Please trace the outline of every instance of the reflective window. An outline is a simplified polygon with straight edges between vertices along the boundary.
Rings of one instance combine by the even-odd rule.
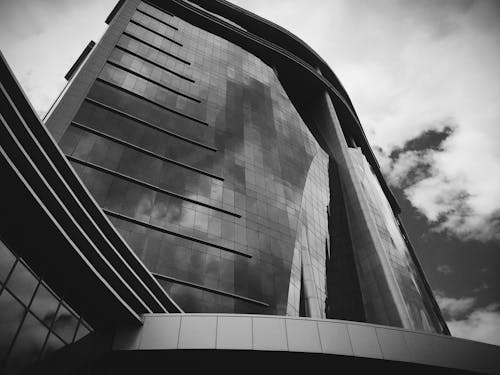
[[[301,295],[307,302],[308,315],[324,318],[326,309],[326,257],[330,247],[330,230],[328,212],[330,205],[329,159],[299,115],[272,68],[256,56],[231,42],[192,25],[180,18],[145,3],[140,3],[75,118],[61,140],[61,146],[86,185],[131,247],[151,271],[169,278],[161,284],[187,312],[240,312],[299,315]],[[421,297],[408,268],[406,250],[400,246],[392,224],[377,204],[377,198],[367,181],[367,194],[372,194],[373,215],[379,226],[380,236],[387,242],[396,274],[409,296],[408,307],[419,322]],[[375,276],[382,266],[369,254],[361,254],[360,268],[365,272],[368,288],[379,297],[365,308],[380,311],[387,318],[394,313],[382,303],[388,292]],[[228,297],[231,293],[244,298]]]
[[[47,327],[44,325],[30,313],[28,313],[24,320],[23,324],[14,343],[9,356],[6,368],[7,372],[15,373],[27,364],[35,362],[40,356],[49,331]]]
[[[11,293],[4,289],[0,295],[0,338],[0,361],[4,360],[7,355],[18,328],[23,319],[25,311],[24,306],[13,297]]]
[[[26,305],[28,305],[38,284],[38,281],[32,272],[28,270],[26,266],[21,262],[17,262],[7,283],[7,288],[18,298]]]
[[[4,241],[0,240],[0,259],[3,275],[10,275],[5,283],[0,285],[0,374],[14,374],[41,358],[45,355],[77,340],[90,332],[90,327],[55,294],[49,288],[21,259],[14,254]],[[78,324],[80,328],[76,333]]]
[[[168,286],[177,291],[174,298],[181,298],[181,306],[189,311],[254,312],[272,314],[286,314],[291,267],[297,240],[297,224],[301,216],[306,233],[298,243],[309,248],[309,268],[318,301],[324,298],[324,246],[327,235],[326,197],[328,196],[328,160],[288,98],[273,70],[257,57],[235,45],[142,2],[99,77],[60,143],[75,165],[85,183],[133,249],[151,271],[190,283],[195,286]],[[260,301],[261,305],[198,289],[195,285]],[[181,43],[182,47],[142,27],[137,23]],[[126,146],[123,142],[139,147],[160,157]],[[181,163],[186,167],[167,162],[162,157]],[[103,167],[122,175],[102,171],[98,168]],[[320,161],[311,166],[316,154]]]
[[[4,244],[0,241],[0,282],[4,283],[15,261],[15,258],[13,254],[8,250]]]
[[[30,309],[35,316],[43,322],[49,327],[50,327],[54,318],[59,304],[59,300],[45,285],[41,284],[38,289],[32,302]]]

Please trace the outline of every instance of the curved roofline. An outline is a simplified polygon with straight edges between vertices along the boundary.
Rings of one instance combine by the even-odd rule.
[[[316,51],[304,41],[300,38],[283,27],[258,15],[225,0],[216,0],[214,1],[223,4],[247,15],[261,22],[266,23],[289,37],[303,46],[307,51],[309,53],[313,54],[313,56],[321,62],[328,71],[334,77],[336,82],[340,86],[341,92],[346,98],[352,110],[358,119],[359,119],[356,112],[354,107],[342,83],[327,63]],[[201,0],[188,0],[197,3]],[[331,83],[335,86],[334,83],[330,82]]]

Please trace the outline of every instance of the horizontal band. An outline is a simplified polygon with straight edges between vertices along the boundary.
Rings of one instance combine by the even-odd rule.
[[[77,122],[74,121],[70,124],[86,131],[107,139],[115,143],[117,143],[157,159],[176,165],[181,167],[207,176],[224,182],[224,178],[218,176],[206,171],[188,165],[163,156],[143,148],[100,131]]]
[[[88,97],[84,99],[91,103],[122,116],[132,120],[140,124],[168,135],[200,147],[202,147],[208,150],[216,152],[219,150],[209,145],[207,145],[183,136],[165,129],[150,123],[137,117],[110,106],[91,98]]]
[[[190,62],[172,54],[146,41],[130,33],[125,31],[123,34],[133,39],[150,47],[173,58],[188,65],[192,65],[191,64]]]
[[[165,275],[153,272],[151,272],[155,278],[183,285],[207,291],[212,293],[230,297],[248,302],[259,305],[265,307],[270,307],[267,303],[246,297],[236,294],[231,293],[217,289],[207,287],[203,285],[182,280]]]
[[[178,31],[178,28],[174,26],[169,24],[153,15],[152,15],[145,11],[138,8],[137,7],[137,12],[141,13],[171,28],[176,31]]]
[[[143,96],[134,92],[124,88],[114,83],[108,81],[102,78],[98,77],[96,81],[102,82],[119,90],[127,93],[140,99],[173,113],[190,120],[204,126],[209,126],[208,123],[185,114],[171,108],[165,106]]]
[[[209,246],[238,255],[248,258],[252,258],[252,255],[245,253],[229,248],[203,240],[198,238],[187,235],[182,234],[151,224],[147,223],[125,215],[103,208],[103,212],[111,216],[143,226],[154,230],[172,235]]]
[[[120,69],[132,74],[153,84],[163,88],[178,95],[199,103],[202,101],[198,99],[171,88],[148,77],[129,68],[119,64],[113,61],[108,60],[107,63]]]
[[[178,77],[186,80],[190,82],[195,83],[195,80],[176,72],[157,63],[143,56],[129,50],[119,45],[116,45],[116,48],[136,57],[153,65],[174,75]]]
[[[151,2],[146,0],[142,0],[142,2],[160,11],[161,12],[166,14],[172,17],[174,17],[174,14],[171,12],[167,10],[163,9],[159,7],[155,4]],[[140,7],[140,4],[139,5]]]
[[[168,40],[168,41],[177,45],[181,47],[183,47],[183,45],[179,42],[164,35],[148,27],[133,19],[131,19],[130,22],[131,23],[143,28],[144,29],[164,39]]]
[[[188,202],[221,212],[225,214],[233,216],[237,218],[241,218],[241,215],[206,203],[195,200],[174,192],[167,190],[146,182],[124,174],[98,165],[94,163],[88,162],[70,155],[65,155],[69,160],[77,163],[100,171],[117,177],[128,181],[145,187],[158,192],[163,193]]]

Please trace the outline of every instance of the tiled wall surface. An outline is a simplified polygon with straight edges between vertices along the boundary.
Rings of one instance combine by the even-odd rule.
[[[451,368],[495,374],[500,374],[500,348],[496,346],[457,338],[422,332],[416,332],[368,324],[334,320],[320,320],[305,318],[291,318],[271,316],[207,314],[161,315],[145,315],[145,324],[141,329],[122,331],[117,335],[113,345],[113,350],[160,350],[183,349],[234,349],[320,353],[380,359]]]

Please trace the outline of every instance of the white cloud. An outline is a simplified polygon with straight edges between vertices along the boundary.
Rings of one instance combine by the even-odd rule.
[[[425,170],[434,163],[434,155],[435,151],[429,150],[423,151],[407,151],[400,154],[395,162],[391,163],[389,172],[387,176],[390,184],[400,187],[409,184],[413,184],[426,178]]]
[[[491,81],[500,62],[500,55],[494,45],[500,42],[500,29],[496,29],[497,37],[473,23],[484,16],[485,9],[474,9],[482,6],[474,2],[473,8],[457,20],[458,30],[440,39],[433,39],[416,29],[407,34],[408,38],[400,53],[389,48],[386,52],[399,63],[392,62],[378,72],[370,65],[364,70],[358,67],[355,71],[354,85],[350,91],[362,119],[370,131],[372,141],[380,146],[387,153],[412,138],[433,127],[444,118],[453,118],[457,126],[454,133],[445,141],[442,152],[410,152],[393,164],[389,178],[390,183],[398,185],[409,170],[419,164],[432,162],[432,174],[405,188],[405,192],[410,202],[435,224],[436,230],[449,232],[463,239],[500,240],[498,213],[500,206],[500,155],[498,145],[500,133],[500,80]],[[379,78],[375,78],[375,88],[370,89],[370,78],[371,74],[386,74],[385,85],[378,85]],[[349,90],[350,78],[343,79]],[[359,97],[356,91],[365,91]],[[376,101],[378,105],[364,103]]]
[[[444,295],[442,291],[435,291],[434,294],[452,335],[458,337],[498,345],[500,345],[500,302],[492,303],[486,306],[473,308],[477,300],[473,297],[468,297],[464,296],[459,298],[448,297]]]
[[[85,2],[54,0],[36,1],[18,0],[0,2],[0,47],[13,71],[39,115],[44,115],[65,85],[64,76],[91,39],[98,40],[105,29],[104,19],[112,8],[115,2],[111,0],[102,1],[90,0]]]
[[[500,64],[500,3],[494,0],[470,1],[441,0],[437,1],[341,0],[337,1],[313,0],[306,2],[283,0],[233,0],[238,4],[271,20],[293,32],[313,47],[328,63],[344,84],[356,108],[371,143],[380,147],[377,153],[390,182],[397,186],[403,182],[406,195],[412,204],[433,223],[435,230],[448,232],[464,239],[500,240],[500,148],[497,143],[500,138],[500,84],[497,71]],[[103,20],[114,4],[114,0],[81,2],[54,0],[39,2],[22,1],[2,2],[0,14],[0,45],[38,112],[43,115],[64,85],[63,76],[91,37],[97,39],[104,28]],[[395,164],[383,156],[429,129],[439,129],[444,119],[453,119],[457,129],[445,142],[442,152],[415,152],[402,155]],[[417,176],[409,184],[404,174],[422,164],[430,164],[431,173]],[[21,28],[15,23],[20,19],[24,20]]]
[[[479,341],[496,345],[500,345],[500,303],[494,303],[482,308],[477,309],[471,312],[465,319],[448,321],[447,324],[453,336]]]
[[[476,302],[475,298],[471,297],[464,297],[456,298],[448,297],[444,296],[442,292],[435,293],[436,300],[443,313],[447,316],[451,318],[456,318],[465,314],[470,311]]]
[[[305,3],[295,2],[291,7],[288,1],[238,0],[234,2],[272,20],[293,32],[313,47],[327,62],[341,79],[354,104],[371,143],[380,147],[377,153],[385,170],[391,172],[387,177],[395,186],[405,180],[405,173],[418,164],[432,162],[432,174],[418,177],[411,186],[405,186],[407,196],[411,203],[433,223],[437,231],[445,231],[463,239],[500,240],[500,148],[497,143],[500,138],[500,81],[497,74],[500,63],[500,3],[493,0],[471,1],[373,1],[349,0],[333,2],[314,0]],[[450,119],[457,125],[453,133],[444,143],[442,152],[415,152],[406,154],[393,165],[383,156],[426,131],[442,127],[443,121]]]

